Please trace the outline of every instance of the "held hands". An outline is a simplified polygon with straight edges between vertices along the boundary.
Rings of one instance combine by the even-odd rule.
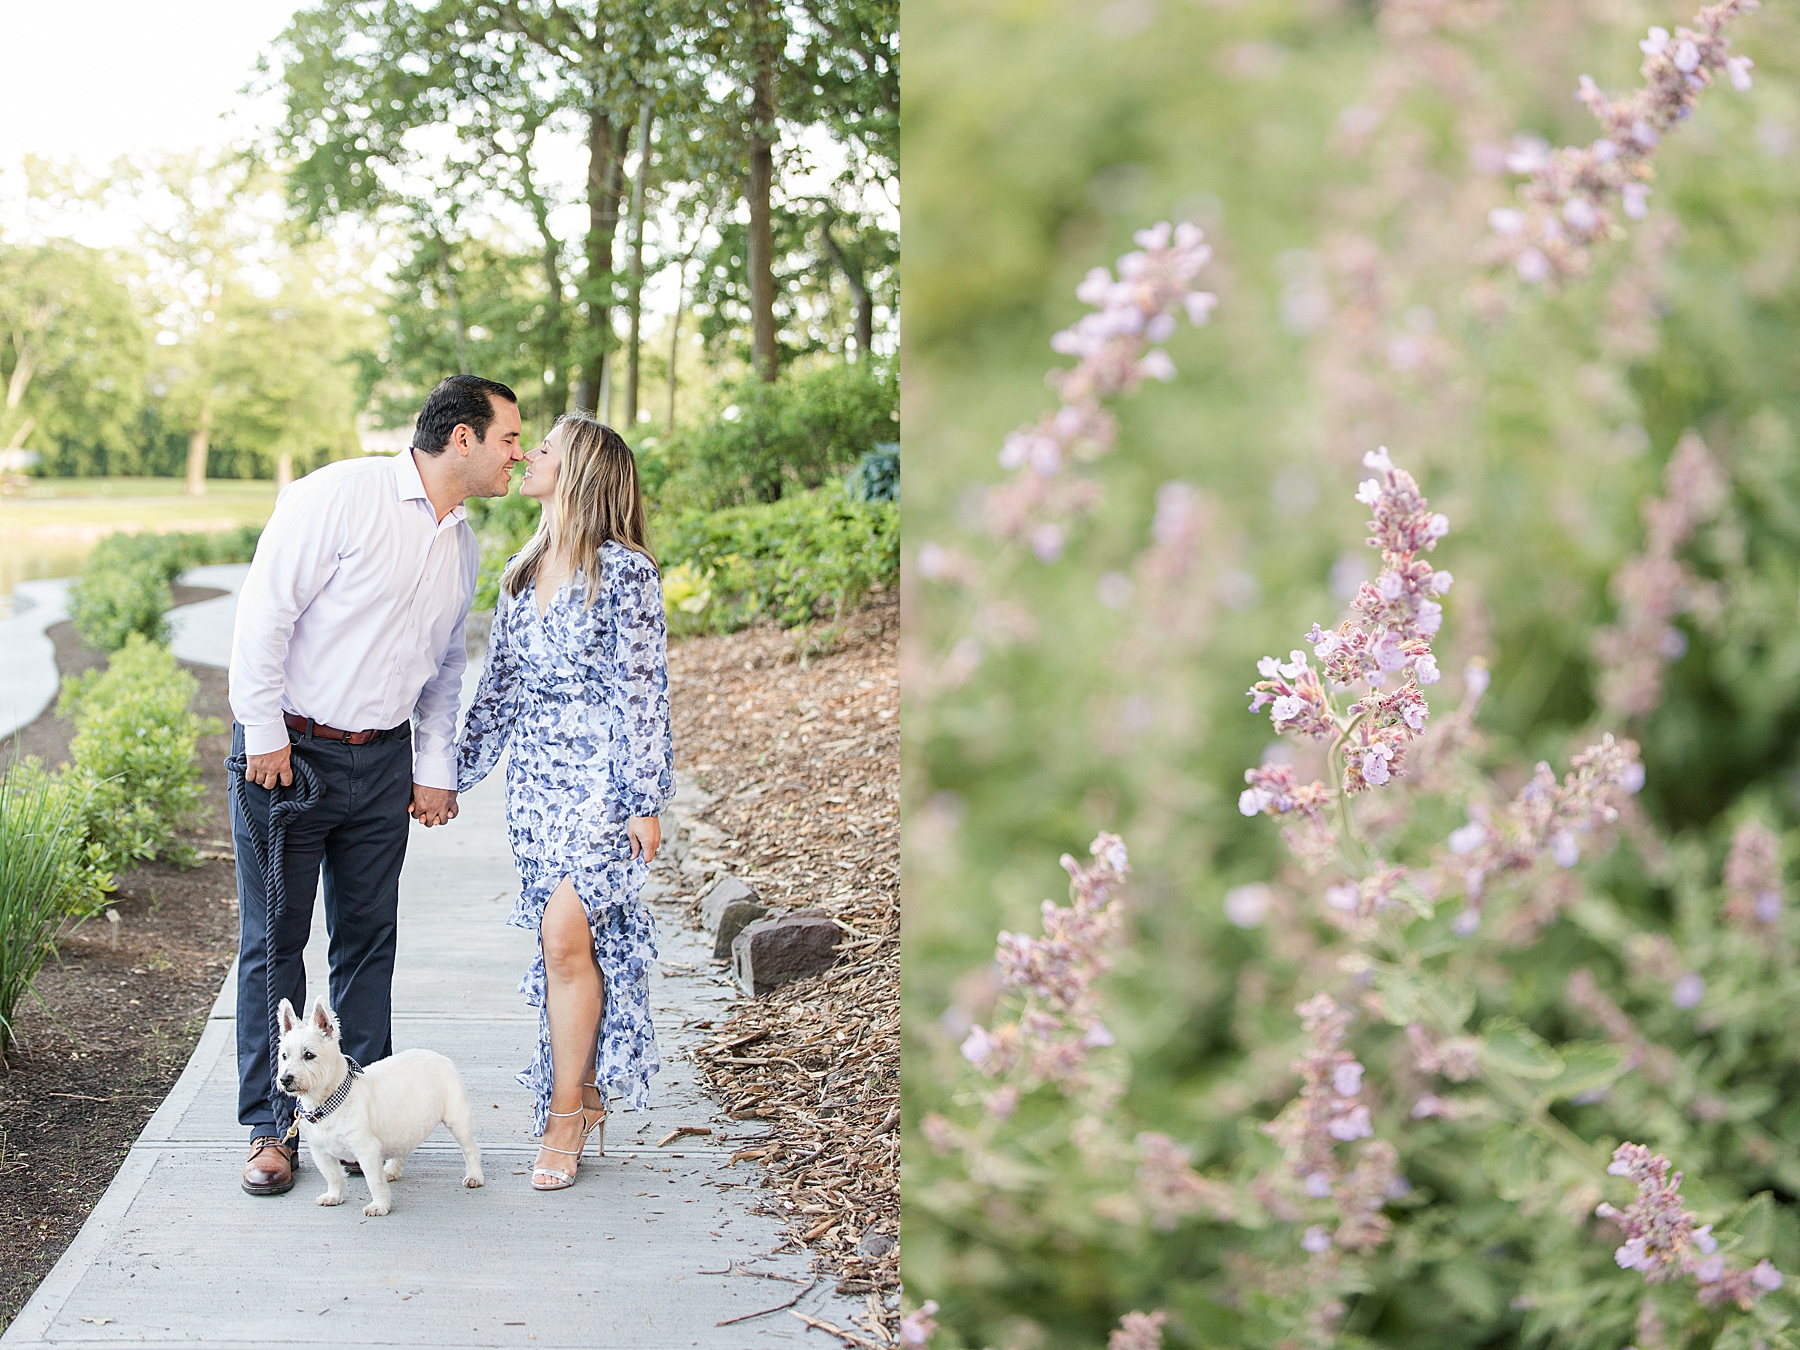
[[[290,786],[294,783],[291,756],[291,745],[283,745],[278,751],[246,756],[245,780],[267,790],[273,790],[277,785]]]
[[[660,821],[658,817],[633,817],[628,820],[626,828],[632,847],[631,855],[635,860],[641,853],[646,866],[653,861],[660,846]]]
[[[457,793],[453,790],[430,787],[415,782],[412,786],[412,795],[407,814],[426,827],[446,824],[458,815]]]

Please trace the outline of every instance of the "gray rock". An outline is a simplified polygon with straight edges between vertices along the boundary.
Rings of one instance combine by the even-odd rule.
[[[896,1246],[894,1237],[871,1228],[863,1237],[855,1249],[857,1254],[866,1259],[877,1260],[886,1255]]]
[[[734,976],[744,990],[755,998],[787,983],[817,975],[834,964],[843,931],[821,911],[811,910],[758,920],[742,930],[733,941],[731,952]]]
[[[746,883],[726,872],[719,877],[701,899],[701,916],[704,926],[715,935],[713,959],[728,960],[732,958],[732,943],[744,928],[768,914],[769,909]]]

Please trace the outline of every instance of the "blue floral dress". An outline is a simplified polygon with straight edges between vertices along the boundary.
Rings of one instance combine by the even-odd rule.
[[[507,827],[521,881],[521,893],[507,923],[538,932],[549,898],[564,877],[570,878],[587,912],[606,992],[594,1077],[605,1101],[619,1095],[633,1111],[647,1108],[650,1076],[661,1067],[650,1017],[649,978],[658,947],[655,919],[639,897],[649,867],[631,856],[626,819],[659,815],[673,795],[665,616],[658,571],[646,556],[609,541],[602,549],[598,595],[587,605],[588,579],[578,569],[539,616],[534,582],[516,597],[500,596],[483,674],[458,740],[458,791],[466,791],[492,771],[509,741]],[[553,1079],[546,1000],[546,972],[540,948],[519,989],[540,1012],[539,1050],[517,1080],[536,1094],[535,1130],[543,1132]]]

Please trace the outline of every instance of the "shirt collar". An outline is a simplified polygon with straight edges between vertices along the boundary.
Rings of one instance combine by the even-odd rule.
[[[394,456],[396,499],[400,501],[415,500],[423,502],[429,510],[433,510],[414,457],[414,452],[409,448]],[[465,505],[460,503],[444,518],[448,520],[463,521],[466,517]]]

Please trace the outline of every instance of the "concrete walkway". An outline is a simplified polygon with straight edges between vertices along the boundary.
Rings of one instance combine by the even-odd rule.
[[[865,1335],[861,1301],[835,1295],[830,1279],[814,1283],[805,1254],[786,1242],[774,1217],[750,1213],[760,1195],[758,1164],[729,1160],[766,1126],[725,1121],[701,1089],[690,1054],[738,995],[709,960],[708,940],[683,922],[683,880],[671,854],[659,858],[648,891],[662,934],[651,998],[664,1062],[645,1114],[616,1111],[608,1125],[606,1157],[588,1156],[573,1189],[548,1195],[530,1191],[529,1095],[512,1078],[532,1055],[538,1019],[515,989],[533,953],[533,936],[503,924],[518,885],[504,831],[503,768],[462,798],[460,819],[439,830],[414,826],[401,888],[395,1047],[430,1046],[455,1060],[471,1092],[488,1185],[464,1190],[460,1152],[442,1128],[412,1158],[386,1218],[364,1218],[365,1186],[352,1177],[345,1206],[326,1209],[312,1203],[324,1184],[308,1159],[292,1192],[280,1198],[251,1198],[237,1185],[245,1141],[235,1119],[234,972],[228,977],[191,1061],[69,1250],[0,1340],[6,1350],[56,1346],[600,1347],[606,1350],[835,1346],[780,1304]],[[307,960],[311,990],[325,988],[323,910],[316,911]],[[680,828],[698,795],[685,783],[668,824]],[[657,1145],[679,1126],[709,1126],[711,1134]]]
[[[0,621],[0,736],[7,736],[36,719],[57,696],[60,681],[52,642],[46,635],[47,628],[67,618],[66,595],[71,578],[16,582],[13,593],[14,616]]]
[[[249,563],[210,565],[192,569],[180,578],[183,584],[198,587],[225,589],[229,594],[174,609],[169,614],[172,652],[181,660],[224,668],[228,667],[232,634],[238,594],[249,569]]]

